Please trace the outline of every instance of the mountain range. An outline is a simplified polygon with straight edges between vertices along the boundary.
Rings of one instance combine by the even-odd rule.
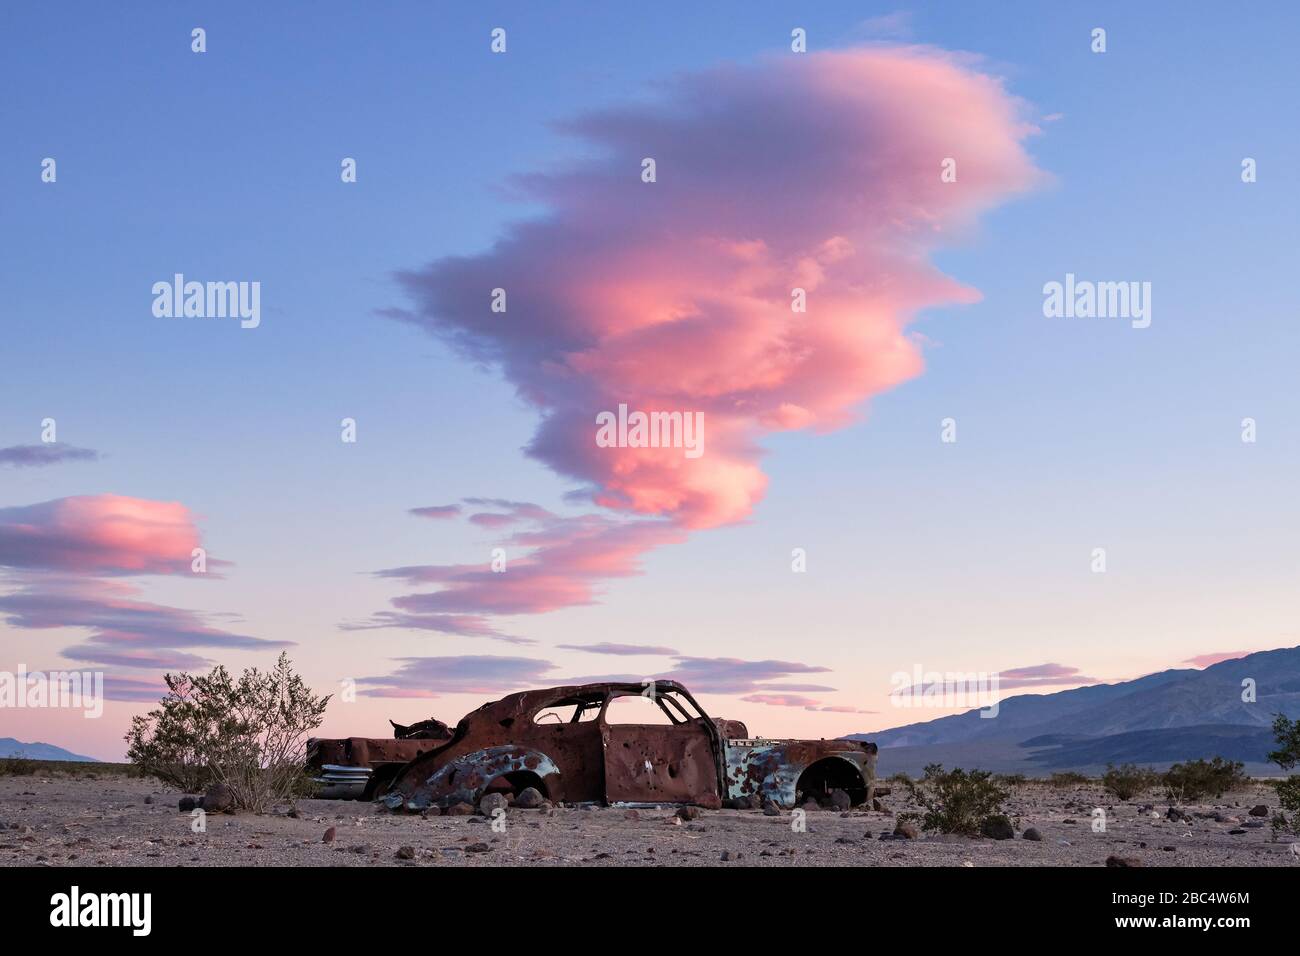
[[[850,739],[871,740],[880,746],[879,771],[883,777],[895,772],[919,773],[928,763],[1040,775],[1059,770],[1099,771],[1108,763],[1132,762],[1162,768],[1179,761],[1218,755],[1245,763],[1248,773],[1277,775],[1282,771],[1266,759],[1274,744],[1270,727],[1276,714],[1300,717],[1300,646],[1255,653],[1200,669],[1171,669],[1120,683],[1091,685],[1050,694],[1026,694],[1002,699],[996,717],[985,718],[976,710],[872,733],[850,735]],[[1248,699],[1248,681],[1254,681],[1254,701]]]
[[[0,738],[0,758],[20,756],[35,760],[66,761],[95,762],[96,758],[76,754],[55,745],[38,742],[25,743],[12,738]]]

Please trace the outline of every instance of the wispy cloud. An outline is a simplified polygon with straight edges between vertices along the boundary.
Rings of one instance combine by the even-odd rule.
[[[660,646],[625,644],[605,642],[591,644],[559,644],[556,648],[582,651],[597,654],[620,656],[677,656],[680,652],[672,648]]]
[[[206,666],[209,661],[188,648],[273,649],[290,646],[290,642],[265,640],[210,625],[204,613],[143,601],[141,588],[125,579],[161,575],[191,575],[193,550],[201,546],[196,522],[184,504],[112,495],[68,497],[26,506],[0,508],[0,615],[9,626],[35,630],[75,628],[88,632],[84,642],[65,648],[61,655],[71,660],[115,668],[161,669]],[[209,565],[226,565],[209,557]]]
[[[101,457],[96,450],[80,448],[62,443],[46,443],[34,445],[20,445],[0,448],[0,466],[7,465],[15,467],[42,467],[72,461],[94,461]]]
[[[1248,651],[1226,651],[1224,652],[1211,652],[1184,659],[1181,663],[1188,663],[1199,668],[1204,668],[1228,660],[1238,659],[1254,652]]]

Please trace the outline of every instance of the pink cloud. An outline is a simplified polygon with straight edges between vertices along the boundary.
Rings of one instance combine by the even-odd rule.
[[[388,312],[442,337],[473,359],[498,367],[543,417],[528,453],[591,488],[596,504],[631,514],[664,517],[685,528],[705,528],[744,519],[765,491],[758,440],[776,430],[838,428],[852,422],[863,401],[919,373],[922,359],[904,327],[920,309],[978,298],[929,264],[928,251],[970,225],[977,213],[1034,184],[1039,176],[1021,143],[1032,130],[1021,104],[967,59],[910,46],[818,53],[685,75],[661,86],[654,103],[613,107],[559,125],[599,158],[518,180],[522,194],[550,209],[543,218],[514,226],[485,254],[446,258],[399,276],[416,307]],[[595,416],[622,403],[643,410],[704,412],[706,453],[691,460],[678,448],[600,448],[595,443]],[[508,312],[490,312],[485,290],[507,289]],[[958,183],[940,182],[940,163],[950,156],[958,161]],[[657,183],[640,182],[641,161],[649,155],[657,162]],[[791,311],[791,289],[807,290],[808,312]]]
[[[1183,663],[1188,663],[1199,668],[1204,668],[1224,661],[1238,659],[1246,656],[1254,652],[1248,651],[1232,651],[1230,652],[1214,652],[1198,655],[1184,660]]]
[[[37,630],[76,628],[88,632],[83,642],[63,649],[63,658],[106,667],[162,670],[204,667],[211,661],[187,649],[200,648],[274,649],[291,646],[290,642],[265,640],[213,626],[203,613],[144,601],[139,588],[122,580],[124,576],[175,575],[217,577],[211,570],[205,575],[192,574],[192,551],[202,545],[195,521],[185,505],[112,495],[94,495],[58,499],[31,505],[0,509],[0,602],[0,616],[9,626]],[[134,700],[153,684],[128,684],[113,684],[124,695],[115,699]],[[226,564],[208,557],[209,568]]]
[[[968,58],[919,47],[873,48],[767,59],[680,76],[659,86],[653,99],[590,113],[559,124],[589,158],[516,180],[521,197],[544,208],[541,217],[511,225],[485,253],[443,258],[397,275],[412,307],[383,312],[437,336],[475,363],[499,370],[541,417],[526,453],[582,486],[565,496],[608,511],[565,518],[526,503],[474,497],[471,523],[506,535],[507,571],[497,574],[482,562],[398,567],[377,572],[413,588],[362,626],[407,627],[517,641],[490,623],[496,617],[537,614],[595,603],[609,580],[635,575],[647,550],[684,540],[688,532],[746,520],[768,482],[759,465],[764,437],[787,430],[829,431],[854,423],[870,399],[921,372],[920,340],[906,328],[921,309],[978,300],[978,293],[943,275],[929,261],[930,252],[972,227],[979,213],[1034,185],[1041,177],[1022,144],[1034,130],[1024,105]],[[600,447],[596,417],[622,405],[641,410],[703,414],[703,453],[691,458],[680,448]],[[791,664],[681,657],[673,674],[716,694],[756,692],[763,680],[824,669]],[[495,287],[507,290],[507,311],[491,311],[488,295]],[[958,163],[958,182],[941,181],[941,164],[950,157]],[[655,159],[657,182],[640,181],[644,157]],[[791,309],[796,287],[806,295],[807,311]]]
[[[375,576],[397,580],[424,590],[392,598],[393,611],[380,611],[364,623],[344,625],[349,629],[403,627],[523,643],[533,642],[501,632],[491,621],[494,616],[529,615],[596,603],[602,582],[640,574],[640,556],[651,548],[685,539],[686,533],[668,522],[656,520],[628,520],[594,514],[565,518],[527,502],[491,501],[517,530],[499,541],[505,555],[505,571],[494,571],[488,553],[481,562],[472,564],[405,566],[379,570]],[[471,504],[485,503],[485,499],[466,499]]]
[[[0,566],[24,569],[40,569],[108,575],[129,574],[172,574],[190,570],[192,550],[199,546],[199,533],[187,508],[180,503],[155,501],[108,494],[62,498],[26,506],[0,508]]]
[[[438,519],[455,517],[461,513],[461,507],[455,503],[450,505],[420,507],[409,509],[409,513],[415,516]]]
[[[834,713],[871,714],[876,712],[857,708],[847,705],[828,705],[819,700],[793,694],[752,694],[739,698],[746,702],[774,706],[801,708],[808,711]]]
[[[672,648],[660,646],[636,645],[604,642],[593,644],[584,645],[568,644],[559,644],[556,648],[575,650],[598,654],[621,656],[675,656],[680,653]]]
[[[356,681],[364,696],[385,697],[414,697],[431,698],[447,693],[480,694],[499,694],[536,686],[544,686],[549,682],[545,675],[555,667],[550,662],[530,658],[483,655],[396,658],[399,668],[391,674],[360,678]]]

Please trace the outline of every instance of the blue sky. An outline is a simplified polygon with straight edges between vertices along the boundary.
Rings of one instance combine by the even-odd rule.
[[[1055,661],[1104,680],[1132,677],[1202,653],[1293,645],[1297,523],[1294,493],[1300,415],[1294,387],[1297,228],[1295,6],[1193,4],[830,4],[595,5],[591,4],[190,4],[9,6],[0,15],[0,71],[11,94],[0,108],[0,209],[6,223],[0,447],[36,443],[43,417],[57,418],[61,440],[100,451],[101,461],[0,471],[0,508],[101,492],[184,503],[198,518],[206,548],[237,565],[222,581],[150,580],[151,600],[242,616],[241,631],[299,643],[295,655],[318,685],[390,669],[383,659],[408,654],[516,653],[463,638],[396,631],[343,631],[399,593],[370,570],[485,555],[491,537],[469,526],[420,523],[405,510],[481,493],[558,508],[571,483],[521,453],[538,420],[506,381],[376,310],[409,304],[391,273],[487,248],[507,223],[540,211],[509,194],[512,175],[555,168],[584,148],[551,124],[599,106],[635,101],[672,74],[787,52],[791,27],[806,27],[811,50],[904,42],[974,53],[1041,122],[1026,148],[1052,181],[983,215],[976,230],[932,256],[941,271],[982,292],[982,302],[927,311],[910,328],[928,339],[923,374],[874,398],[860,424],[828,434],[786,433],[765,440],[768,492],[749,519],[646,554],[643,575],[610,584],[601,603],[538,616],[515,626],[566,674],[601,673],[609,664],[552,649],[573,639],[671,645],[699,655],[808,661],[829,667],[838,701],[878,715],[806,714],[716,697],[713,709],[743,716],[753,729],[833,735],[901,723],[885,702],[889,673],[914,665],[991,670]],[[261,280],[261,328],[153,318],[149,287],[179,270],[193,277]],[[1065,275],[1153,283],[1153,324],[1043,318],[1041,286]],[[379,715],[453,719],[483,696],[454,695],[433,701],[386,701],[332,714],[329,729],[380,732]],[[78,635],[0,625],[0,667],[49,664]],[[112,710],[85,749],[112,756],[126,710]],[[789,550],[808,548],[810,573],[790,575]],[[507,28],[509,53],[490,55],[489,30]],[[1089,551],[1107,547],[1108,574],[1089,574]],[[957,444],[938,442],[940,418],[958,419]],[[357,158],[358,183],[340,184],[339,160]],[[343,416],[359,422],[355,446],[338,442]],[[1240,182],[1242,157],[1258,160],[1259,182]],[[1241,443],[1240,420],[1258,420],[1259,442]],[[190,52],[192,27],[207,29],[208,53]],[[1104,56],[1088,50],[1093,26],[1109,34]],[[58,183],[39,181],[45,156],[58,159]],[[54,719],[46,739],[83,732]],[[229,664],[261,663],[266,655],[232,652]]]

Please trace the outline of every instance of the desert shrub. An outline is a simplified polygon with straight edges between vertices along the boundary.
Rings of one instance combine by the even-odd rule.
[[[1203,759],[1174,764],[1161,778],[1169,798],[1189,802],[1193,802],[1209,797],[1220,797],[1226,792],[1248,782],[1242,762],[1227,761],[1216,755],[1210,762]]]
[[[1268,755],[1270,761],[1276,763],[1284,770],[1290,770],[1300,763],[1300,718],[1289,720],[1285,715],[1277,714],[1272,727],[1278,748]],[[1275,784],[1279,802],[1283,811],[1289,811],[1291,815],[1289,819],[1284,812],[1275,813],[1272,822],[1274,837],[1281,831],[1289,828],[1292,832],[1300,833],[1300,775],[1293,774]]]
[[[895,786],[908,787],[912,785],[913,779],[910,775],[904,772],[898,772],[887,778],[886,782]]]
[[[1004,787],[1018,787],[1027,784],[1027,779],[1024,774],[1016,773],[1010,774],[997,774],[992,779]]]
[[[925,811],[920,817],[923,830],[936,830],[940,832],[978,835],[986,820],[993,816],[1001,815],[1003,802],[1009,797],[1009,792],[994,782],[990,771],[956,769],[946,772],[939,763],[926,766],[924,776],[918,781],[909,781],[907,785],[912,797]]]
[[[126,737],[128,758],[143,771],[187,792],[195,792],[210,784],[221,783],[229,786],[235,807],[260,813],[275,802],[301,793],[304,786],[304,762],[307,735],[321,723],[330,696],[317,697],[293,668],[283,652],[271,672],[247,669],[237,681],[221,666],[204,676],[166,675],[167,692],[158,708],[134,719]]]
[[[0,776],[30,776],[36,773],[38,766],[36,761],[26,757],[21,753],[0,759]]]
[[[1285,715],[1276,714],[1272,729],[1279,749],[1268,754],[1268,759],[1277,764],[1284,770],[1289,770],[1300,763],[1300,718],[1289,720]]]
[[[1122,801],[1127,801],[1156,785],[1160,779],[1159,775],[1151,768],[1140,768],[1131,762],[1117,767],[1109,764],[1101,779],[1104,789],[1117,797]]]
[[[1062,788],[1072,786],[1078,786],[1086,784],[1090,782],[1090,778],[1084,774],[1073,771],[1054,772],[1049,776],[1048,783],[1052,786]]]

